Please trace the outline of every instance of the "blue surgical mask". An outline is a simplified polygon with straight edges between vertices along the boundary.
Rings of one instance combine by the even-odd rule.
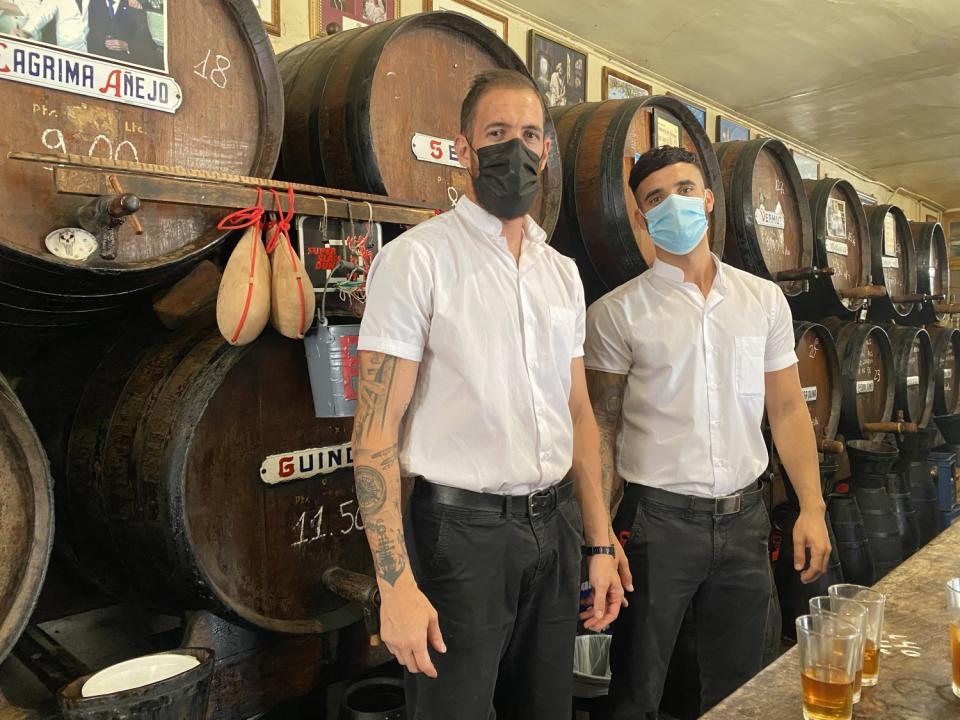
[[[686,196],[671,194],[661,203],[645,213],[648,229],[655,245],[672,254],[679,255],[687,255],[697,246],[707,232],[708,224],[705,208],[705,198],[700,196]]]

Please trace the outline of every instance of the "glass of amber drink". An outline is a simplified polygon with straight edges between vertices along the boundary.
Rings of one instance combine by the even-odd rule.
[[[880,649],[883,627],[885,596],[879,592],[863,586],[850,584],[838,584],[828,587],[828,594],[832,597],[840,597],[856,601],[865,607],[867,611],[867,631],[864,646],[864,655],[862,677],[862,687],[877,685],[879,675]]]
[[[859,630],[844,619],[832,613],[799,616],[796,620],[797,642],[799,653],[803,699],[803,713],[805,720],[851,720],[857,660],[861,638]]]
[[[861,697],[863,662],[867,628],[867,610],[858,602],[844,598],[827,596],[819,596],[809,599],[809,610],[812,615],[824,614],[835,615],[855,626],[860,634],[857,657],[855,665],[856,672],[855,677],[853,703],[858,703]]]
[[[953,578],[946,584],[948,616],[950,624],[949,628],[952,663],[952,688],[955,695],[960,698],[960,578]]]

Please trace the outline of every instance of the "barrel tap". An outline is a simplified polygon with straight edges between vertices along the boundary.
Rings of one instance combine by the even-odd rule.
[[[101,259],[110,260],[117,258],[118,229],[129,216],[137,234],[143,234],[143,228],[135,214],[142,204],[136,195],[124,192],[116,176],[110,176],[109,183],[116,194],[96,197],[79,208],[77,215],[79,225],[97,238]]]
[[[331,591],[345,599],[359,604],[362,611],[363,621],[370,638],[370,645],[375,647],[380,645],[380,608],[381,600],[380,591],[375,578],[364,574],[358,573],[335,566],[327,569],[322,576],[322,582]]]

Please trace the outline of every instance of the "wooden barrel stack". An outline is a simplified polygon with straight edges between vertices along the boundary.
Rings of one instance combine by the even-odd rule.
[[[303,347],[269,332],[247,347],[230,347],[213,328],[142,340],[145,334],[127,333],[108,351],[85,386],[69,435],[65,463],[57,475],[61,533],[86,574],[105,589],[158,609],[206,609],[221,616],[267,630],[288,633],[314,633],[332,630],[357,620],[357,612],[322,584],[323,571],[336,565],[371,574],[372,564],[354,494],[349,444],[353,419],[315,419]]]
[[[722,181],[714,152],[704,130],[682,102],[667,96],[648,96],[634,99],[586,103],[551,109],[563,165],[563,198],[561,214],[552,243],[554,247],[577,260],[589,302],[645,271],[654,260],[654,244],[637,217],[637,203],[628,183],[635,158],[652,148],[670,142],[667,137],[675,137],[679,145],[693,153],[698,159],[706,185],[715,194],[715,207],[709,219],[710,246],[716,254],[722,254],[726,232]]]
[[[9,384],[0,375],[0,508],[0,636],[0,663],[5,659],[24,630],[36,604],[46,573],[52,547],[54,519],[53,484],[46,455],[33,427]]]
[[[4,199],[4,221],[0,227],[0,325],[47,327],[81,324],[120,312],[132,300],[185,274],[193,263],[216,247],[225,235],[215,227],[223,211],[181,205],[145,203],[137,214],[145,233],[136,236],[129,222],[120,229],[116,259],[104,259],[97,250],[85,260],[59,259],[44,246],[49,232],[77,225],[77,211],[89,198],[55,193],[49,169],[37,164],[5,160],[9,151],[65,153],[247,175],[271,176],[279,151],[283,117],[283,94],[274,54],[257,10],[247,0],[213,0],[203,3],[203,12],[167,12],[167,48],[169,72],[182,89],[182,103],[175,113],[146,109],[19,83],[3,82],[6,101],[0,107],[0,119],[5,130],[0,138],[0,194]]]
[[[725,256],[728,262],[759,276],[778,282],[792,305],[806,305],[809,285],[803,281],[815,278],[812,219],[802,180],[788,149],[778,140],[763,138],[756,140],[719,143],[715,147],[723,179],[727,218],[730,231],[726,237]]]
[[[521,60],[509,46],[481,23],[454,12],[424,13],[311,40],[281,54],[278,59],[285,97],[285,129],[278,176],[284,179],[386,195],[448,209],[452,198],[466,191],[467,175],[451,146],[459,131],[460,105],[473,76],[488,69],[506,68],[530,75]],[[558,148],[554,142],[542,180],[542,190],[530,213],[549,234],[553,231],[559,209],[561,180]],[[547,117],[546,137],[553,137],[552,123]]]

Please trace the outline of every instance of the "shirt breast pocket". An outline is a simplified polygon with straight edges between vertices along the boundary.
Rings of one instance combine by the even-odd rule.
[[[556,363],[560,368],[568,365],[573,355],[573,348],[575,332],[576,316],[572,310],[551,305],[549,308],[551,349]]]
[[[761,336],[743,336],[735,338],[736,364],[736,384],[738,393],[742,395],[761,395],[764,391],[764,354],[766,338]]]

